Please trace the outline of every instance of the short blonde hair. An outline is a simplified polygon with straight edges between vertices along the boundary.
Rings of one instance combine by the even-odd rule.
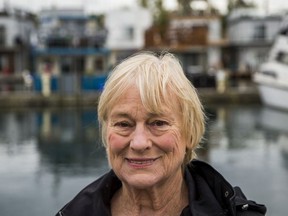
[[[198,97],[196,90],[189,80],[187,79],[179,62],[171,53],[164,53],[159,56],[153,53],[147,52],[141,52],[128,58],[115,67],[115,68],[109,76],[105,84],[104,89],[100,97],[98,105],[98,117],[102,133],[103,144],[106,146],[106,138],[107,122],[108,116],[112,108],[117,105],[117,103],[120,98],[134,84],[139,90],[141,99],[144,107],[148,110],[155,113],[162,113],[161,107],[164,105],[171,107],[172,103],[171,99],[171,95],[173,95],[177,98],[182,116],[182,126],[181,131],[187,144],[186,149],[186,153],[183,164],[187,164],[191,160],[196,157],[195,150],[198,146],[204,133],[205,127],[205,117],[202,105]]]

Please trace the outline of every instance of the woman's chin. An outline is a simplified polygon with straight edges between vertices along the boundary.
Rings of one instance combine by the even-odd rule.
[[[129,187],[137,189],[148,189],[148,188],[157,186],[157,184],[161,182],[162,178],[159,176],[152,175],[147,173],[140,173],[142,174],[137,173],[139,174],[134,174],[127,176],[122,179]]]

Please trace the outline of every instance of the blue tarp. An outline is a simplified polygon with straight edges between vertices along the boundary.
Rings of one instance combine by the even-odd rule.
[[[86,75],[81,77],[81,90],[84,91],[101,91],[103,88],[107,77],[106,73],[105,75]],[[51,77],[51,82],[50,87],[53,93],[54,92],[58,92],[60,89],[60,83],[59,79],[61,78],[54,76]],[[42,83],[41,76],[37,75],[35,76],[33,76],[34,82],[34,90],[38,92],[41,92],[42,90]]]
[[[83,76],[81,80],[81,84],[82,88],[83,91],[98,90],[102,90],[104,86],[107,76],[108,75],[104,75],[102,76]]]
[[[34,84],[34,90],[41,92],[42,88],[42,81],[41,76],[33,76]],[[50,87],[52,91],[53,92],[57,91],[59,88],[59,82],[58,77],[53,77],[52,75],[51,80]]]

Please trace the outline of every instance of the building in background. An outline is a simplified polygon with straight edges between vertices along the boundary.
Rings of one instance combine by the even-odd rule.
[[[188,77],[194,80],[193,82],[196,87],[207,87],[207,85],[214,85],[213,83],[209,84],[209,78],[208,73],[212,68],[216,69],[221,66],[222,58],[222,48],[225,44],[225,41],[222,36],[222,30],[221,17],[219,13],[213,9],[209,3],[205,1],[207,7],[202,10],[195,9],[186,14],[173,13],[169,15],[166,26],[156,25],[152,26],[149,30],[146,31],[146,41],[145,48],[147,49],[159,51],[163,50],[167,50],[177,55],[183,66],[184,70]],[[199,81],[195,81],[196,78]]]
[[[267,59],[269,51],[272,45],[279,30],[280,25],[282,20],[282,15],[279,14],[275,15],[260,15],[255,8],[237,8],[232,10],[227,20],[227,38],[229,42],[223,53],[223,60],[226,68],[233,74],[241,76],[241,75],[250,77],[252,73],[258,70],[260,64],[264,62]]]
[[[111,60],[110,58],[111,65],[115,65],[120,61],[134,53],[144,48],[145,44],[145,31],[151,26],[153,22],[153,18],[151,12],[147,9],[140,7],[134,7],[132,8],[124,8],[107,12],[105,16],[105,26],[108,31],[108,35],[106,43],[107,48],[111,51]]]
[[[107,35],[107,31],[103,25],[103,17],[93,16],[87,16],[82,9],[52,9],[41,11],[39,15],[39,24],[37,41],[32,51],[33,55],[34,65],[33,69],[39,76],[38,88],[42,88],[40,80],[43,75],[47,75],[51,76],[51,88],[62,93],[78,93],[84,90],[94,90],[101,89],[102,82],[100,85],[97,80],[100,76],[102,80],[107,76],[108,68],[109,50],[104,47]]]
[[[62,9],[52,8],[48,10],[42,10],[37,16],[21,10],[12,9],[7,6],[0,14],[0,83],[3,82],[2,75],[20,74],[28,71],[33,74],[35,90],[43,91],[46,85],[45,95],[50,95],[53,91],[62,94],[77,94],[83,91],[90,91],[101,90],[111,68],[120,61],[140,50],[149,50],[159,52],[168,51],[174,53],[180,60],[189,79],[193,79],[193,83],[197,87],[215,86],[215,77],[210,80],[211,74],[215,76],[217,71],[223,71],[230,76],[246,75],[250,76],[266,58],[280,26],[282,15],[272,15],[258,16],[255,12],[255,8],[244,7],[241,2],[235,7],[231,7],[226,19],[206,0],[199,0],[205,7],[200,8],[192,7],[197,0],[189,2],[189,8],[183,7],[175,11],[166,11],[163,7],[156,8],[132,7],[108,11],[105,15],[87,15],[83,9],[72,9],[66,8]],[[153,7],[160,6],[152,3]]]
[[[33,33],[36,29],[36,16],[23,10],[17,9],[13,9],[9,7],[5,7],[0,13],[0,75],[14,75],[20,73],[24,70],[31,68],[30,49],[30,39]]]

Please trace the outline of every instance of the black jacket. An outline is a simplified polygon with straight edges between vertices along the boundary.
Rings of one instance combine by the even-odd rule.
[[[182,212],[181,216],[222,216],[226,215],[233,216],[261,216],[266,214],[266,207],[246,199],[239,187],[233,187],[213,168],[209,165],[203,162],[196,160],[194,160],[186,167],[184,177],[189,190],[189,205]],[[85,188],[71,201],[62,208],[55,216],[110,216],[110,202],[116,190],[118,190],[121,186],[121,182],[112,170]]]

